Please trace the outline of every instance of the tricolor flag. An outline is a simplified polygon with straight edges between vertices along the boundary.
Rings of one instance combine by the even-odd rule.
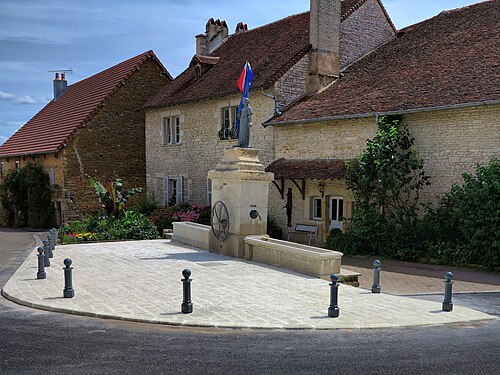
[[[243,106],[243,98],[249,98],[249,92],[253,76],[253,74],[250,63],[247,61],[245,65],[238,81],[238,87],[241,93],[242,93],[242,97],[240,101],[237,114],[238,113],[239,115]],[[238,135],[239,124],[239,120],[237,116],[235,130]]]

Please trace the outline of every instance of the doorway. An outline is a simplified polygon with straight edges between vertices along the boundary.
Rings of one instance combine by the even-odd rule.
[[[337,228],[342,230],[342,218],[344,214],[344,201],[343,197],[339,196],[331,196],[329,199],[329,205],[330,211],[329,209],[330,215],[329,214],[330,223],[329,230]]]

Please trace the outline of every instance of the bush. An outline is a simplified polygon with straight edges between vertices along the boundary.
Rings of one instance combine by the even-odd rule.
[[[173,229],[173,222],[181,222],[185,221],[194,222],[207,225],[210,225],[211,211],[211,206],[201,206],[189,204],[186,203],[179,206],[169,206],[158,208],[149,215],[149,219],[155,224],[159,232],[162,233],[164,229]]]
[[[117,240],[130,239],[142,240],[159,238],[158,231],[154,223],[150,221],[147,217],[140,213],[132,211],[126,211],[120,219],[113,217],[107,217],[103,215],[94,215],[82,221],[75,221],[68,225],[62,225],[60,232],[60,238],[63,243],[71,243],[87,241]]]
[[[52,202],[52,192],[49,177],[40,165],[30,163],[24,167],[12,170],[7,173],[0,187],[0,194],[1,202],[7,214],[8,225],[21,226],[46,227],[51,227],[55,225],[55,212]]]
[[[434,210],[428,209],[425,215],[411,225],[401,226],[391,222],[372,210],[356,210],[352,220],[345,221],[347,231],[343,233],[331,234],[326,243],[326,247],[347,254],[375,254],[405,260],[429,261],[459,266],[478,265],[491,269],[500,268],[500,159],[493,159],[487,166],[477,166],[475,174],[463,174],[464,184],[460,186],[456,185],[446,194],[438,208]]]
[[[464,182],[462,186],[455,185],[445,196],[439,208],[428,215],[424,220],[425,224],[435,228],[428,242],[429,247],[434,257],[440,257],[461,265],[468,264],[477,264],[492,268],[500,267],[500,159],[493,159],[487,166],[476,166],[476,174],[463,174]]]

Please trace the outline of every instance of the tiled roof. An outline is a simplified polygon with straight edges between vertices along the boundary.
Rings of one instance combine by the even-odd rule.
[[[273,162],[266,168],[266,172],[273,172],[275,180],[283,178],[286,179],[336,179],[338,180],[343,179],[346,168],[344,160],[336,159],[286,159],[282,158]]]
[[[500,29],[499,24],[500,0],[493,0],[453,10],[442,12],[436,17],[401,30],[396,38],[349,67],[342,78],[325,91],[300,101],[269,123],[277,124],[282,123],[314,121],[408,111],[464,105],[471,103],[494,102],[500,100]]]
[[[238,92],[236,84],[246,61],[250,62],[253,72],[253,78],[252,89],[259,88],[268,89],[310,50],[309,35],[309,12],[305,12],[244,32],[232,35],[219,47],[208,56],[213,57],[220,57],[217,64],[196,79],[194,67],[189,67],[172,82],[146,103],[146,107],[155,108],[232,94]],[[343,0],[342,5],[342,20],[344,20],[368,0]]]
[[[67,92],[56,100],[51,101],[2,145],[0,147],[0,157],[15,156],[34,154],[54,153],[61,149],[71,135],[92,118],[98,110],[131,75],[148,59],[154,59],[171,79],[172,78],[161,64],[152,51],[148,51],[74,84],[69,86]]]

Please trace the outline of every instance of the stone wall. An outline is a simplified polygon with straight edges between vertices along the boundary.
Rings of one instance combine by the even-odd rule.
[[[382,44],[395,37],[395,33],[377,0],[368,0],[358,9],[345,20],[341,24],[340,52],[341,60],[341,67],[345,67],[362,57]]]
[[[275,87],[275,94],[281,109],[282,109],[290,104],[305,93],[308,74],[309,66],[309,55],[306,55],[276,82]]]
[[[122,178],[124,183],[124,189],[132,187],[146,187],[145,170],[145,114],[140,109],[144,102],[168,82],[167,78],[161,74],[161,70],[155,62],[148,60],[135,72],[127,79],[125,85],[121,86],[91,120],[72,136],[63,152],[64,170],[65,178],[64,193],[71,194],[74,198],[73,203],[68,203],[67,219],[74,219],[100,208],[93,189],[89,184],[85,173],[102,182],[108,178]]]
[[[426,201],[436,203],[444,193],[450,190],[452,184],[463,184],[462,173],[474,173],[477,164],[485,164],[495,157],[500,157],[500,105],[492,105],[459,109],[424,112],[403,116],[403,123],[408,124],[410,132],[415,138],[415,145],[419,154],[424,160],[424,169],[430,177],[431,186],[426,187],[422,198]]]
[[[208,204],[207,189],[207,172],[211,170],[221,161],[224,149],[235,146],[237,140],[219,140],[218,133],[221,127],[221,109],[230,106],[238,106],[240,99],[239,94],[200,102],[189,103],[163,109],[149,110],[146,115],[146,146],[148,151],[146,159],[146,171],[148,191],[154,194],[158,204],[162,201],[162,177],[176,178],[183,177],[183,201],[203,205]],[[253,114],[250,146],[261,150],[259,156],[262,163],[266,165],[274,160],[273,138],[274,128],[264,128],[260,125],[274,114],[274,101],[262,95],[262,91],[256,90],[250,93],[250,105],[253,109]],[[162,119],[171,116],[180,116],[181,144],[164,145],[162,123]]]

